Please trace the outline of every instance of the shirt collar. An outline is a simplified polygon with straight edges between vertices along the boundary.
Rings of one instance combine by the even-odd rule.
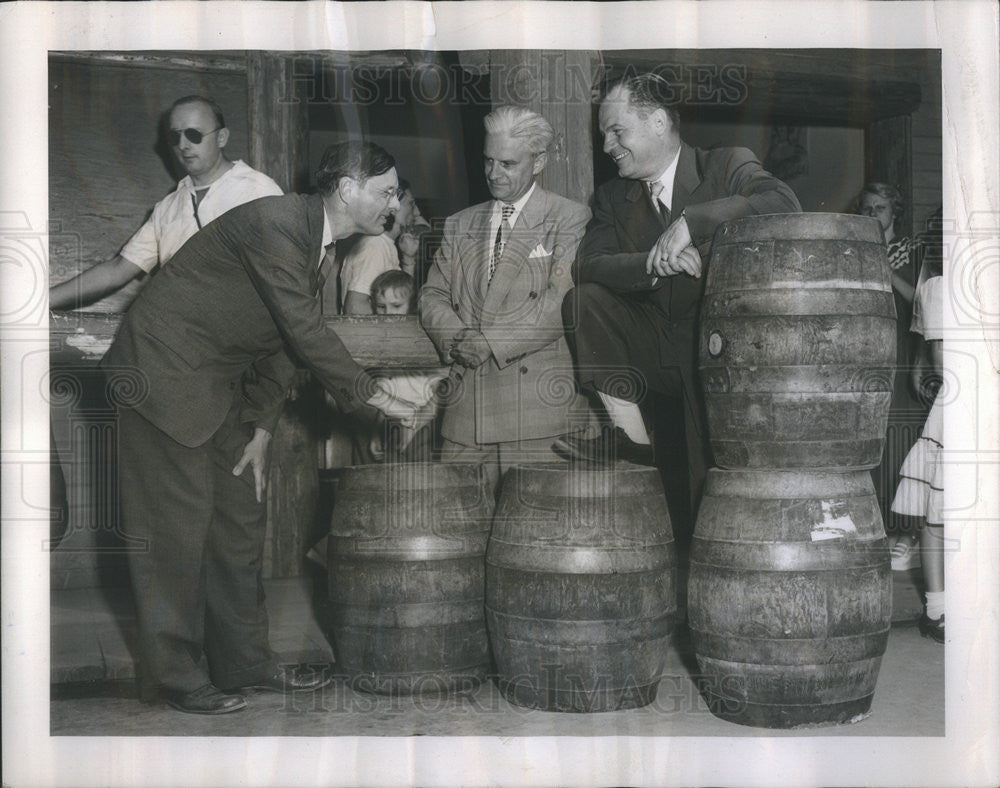
[[[653,183],[660,182],[664,187],[659,198],[662,201],[669,211],[671,200],[676,171],[679,159],[680,150],[679,146],[677,151],[671,162],[659,177],[648,182]]]
[[[200,191],[205,189],[209,189],[216,184],[230,176],[234,172],[238,173],[246,166],[242,160],[238,159],[232,161],[233,166],[227,169],[221,176],[211,183],[205,186],[195,187],[192,178],[189,174],[184,176],[178,183],[178,188],[192,193],[197,190]]]
[[[537,185],[533,182],[529,190],[516,201],[512,203],[514,210],[509,219],[510,226],[513,227],[516,222],[518,217],[524,206],[530,198],[536,186]],[[499,200],[494,200],[493,215],[494,220],[498,223],[502,214],[502,206],[506,204]]]
[[[326,211],[324,206],[323,215],[324,220],[323,225],[322,245],[324,249],[333,242],[332,228]]]
[[[326,210],[324,202],[323,211],[323,230],[321,246],[320,263],[321,265],[326,254],[327,247],[334,242],[332,228]]]

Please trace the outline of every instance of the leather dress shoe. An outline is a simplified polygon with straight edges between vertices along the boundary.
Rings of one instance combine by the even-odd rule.
[[[939,619],[934,620],[929,618],[924,611],[918,620],[918,628],[921,635],[929,638],[939,643],[943,644],[945,640],[945,623],[943,614]]]
[[[573,462],[580,462],[599,467],[612,465],[616,461],[623,461],[645,466],[654,466],[654,454],[651,444],[640,444],[631,440],[620,427],[605,426],[598,437],[590,439],[567,436],[560,437],[551,445],[554,452]]]
[[[176,691],[163,691],[166,702],[173,708],[186,713],[215,715],[228,713],[245,709],[247,704],[243,695],[224,693],[210,683],[198,689],[187,693]]]
[[[314,691],[326,686],[333,680],[325,675],[325,671],[318,672],[314,671],[301,672],[276,669],[272,674],[240,689],[244,690],[253,690],[283,694],[292,691]]]

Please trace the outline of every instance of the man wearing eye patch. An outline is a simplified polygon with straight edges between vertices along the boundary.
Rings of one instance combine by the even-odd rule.
[[[69,280],[56,285],[50,289],[50,309],[67,309],[91,303],[120,288],[142,274],[149,274],[159,265],[167,263],[181,246],[204,225],[236,206],[263,197],[283,194],[280,187],[270,178],[238,160],[234,162],[226,158],[224,149],[230,137],[220,106],[210,99],[192,95],[179,98],[171,107],[166,130],[167,142],[180,165],[187,173],[173,192],[156,204],[149,218],[114,258],[101,262]]]

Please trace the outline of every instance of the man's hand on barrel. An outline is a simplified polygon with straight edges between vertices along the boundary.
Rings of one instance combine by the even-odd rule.
[[[700,278],[702,266],[700,254],[692,244],[690,232],[683,214],[678,220],[672,223],[660,237],[647,256],[646,272],[656,277],[669,276],[685,273],[695,278]]]
[[[256,500],[261,503],[263,494],[266,489],[267,477],[267,461],[268,451],[271,435],[267,430],[257,427],[252,437],[245,447],[242,456],[232,472],[235,477],[241,475],[249,464],[253,472]]]
[[[406,426],[413,426],[416,414],[420,406],[416,403],[411,402],[398,396],[390,382],[383,378],[376,378],[376,392],[366,403],[378,410],[388,418],[396,419]]]
[[[467,327],[458,334],[449,351],[451,359],[465,367],[473,369],[482,365],[491,355],[492,351],[488,342],[481,332]]]

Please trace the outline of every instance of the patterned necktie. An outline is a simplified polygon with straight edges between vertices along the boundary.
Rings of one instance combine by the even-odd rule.
[[[489,280],[492,280],[497,265],[503,252],[510,229],[509,220],[514,211],[514,206],[505,204],[502,207],[502,218],[497,230],[493,247],[493,251],[489,263]]]
[[[337,281],[336,277],[329,281],[331,273],[335,265],[336,248],[334,242],[326,246],[326,251],[318,269],[317,280],[317,294],[321,296],[322,314],[337,314],[338,310]]]
[[[653,182],[646,182],[647,189],[654,204],[664,225],[669,225],[670,215],[669,210],[661,200],[660,197],[664,189],[663,183],[659,181]]]

